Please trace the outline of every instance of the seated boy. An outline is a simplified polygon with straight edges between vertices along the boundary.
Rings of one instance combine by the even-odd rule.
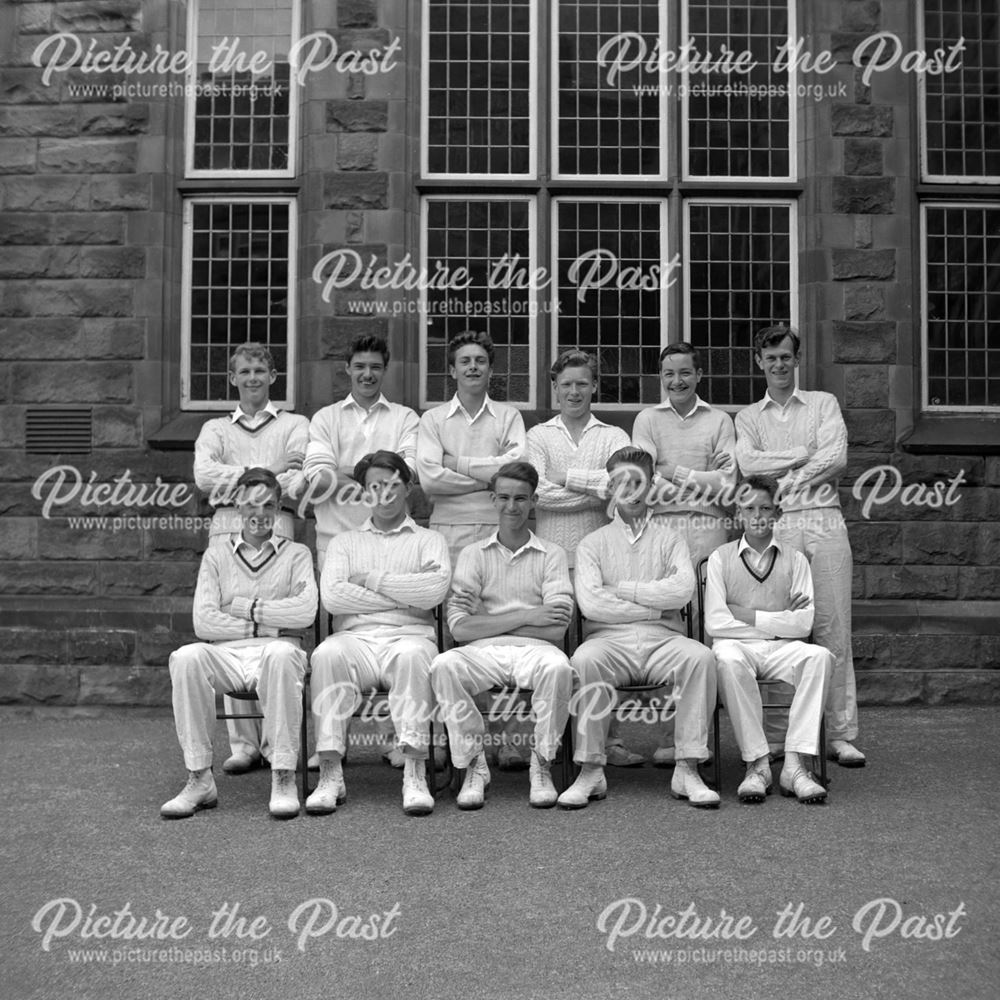
[[[446,596],[451,576],[447,543],[439,533],[418,526],[408,514],[407,504],[413,474],[403,457],[385,449],[363,457],[352,471],[357,482],[363,485],[371,516],[358,530],[339,534],[330,543],[321,577],[322,604],[334,617],[334,631],[312,654],[312,692],[320,770],[319,784],[305,804],[309,814],[331,814],[346,796],[342,770],[348,723],[360,698],[359,689],[389,688],[388,703],[396,735],[396,747],[404,757],[403,808],[408,815],[424,815],[433,811],[434,801],[427,786],[425,766],[433,701],[429,677],[430,663],[437,652],[432,611]]]
[[[565,552],[557,545],[540,539],[526,527],[535,501],[538,476],[533,466],[522,461],[501,466],[490,485],[490,498],[498,518],[498,528],[490,536],[463,549],[456,565],[448,607],[448,625],[455,639],[466,644],[438,655],[432,664],[431,683],[447,727],[455,766],[468,769],[456,803],[460,809],[481,809],[490,777],[483,748],[484,720],[474,701],[474,696],[494,686],[515,686],[533,689],[532,710],[535,720],[531,758],[529,803],[536,808],[554,807],[557,796],[550,772],[568,716],[568,704],[572,688],[572,671],[566,656],[555,644],[561,641],[572,614],[573,602]]]
[[[750,476],[743,481],[738,496],[738,516],[744,532],[742,538],[719,548],[708,558],[705,631],[717,638],[712,648],[718,664],[718,685],[747,768],[737,793],[742,802],[762,803],[772,784],[768,746],[763,729],[761,699],[756,679],[778,679],[795,687],[784,748],[785,754],[779,782],[782,795],[797,797],[803,803],[823,803],[827,792],[811,775],[803,758],[817,754],[821,722],[834,663],[833,653],[823,647],[801,641],[811,632],[814,614],[813,587],[808,561],[800,552],[773,539],[773,527],[780,513],[774,499],[779,485],[767,476]]]
[[[614,520],[585,537],[577,549],[575,587],[581,613],[587,620],[586,640],[575,651],[571,661],[578,678],[575,761],[582,766],[577,780],[558,799],[561,808],[578,809],[606,796],[606,739],[616,686],[632,683],[664,684],[673,680],[677,762],[671,781],[671,795],[699,807],[717,807],[720,796],[705,786],[697,770],[698,763],[707,759],[708,726],[716,701],[715,663],[710,650],[682,633],[679,614],[694,592],[694,575],[687,546],[676,529],[652,516],[647,494],[654,475],[652,455],[632,446],[617,450],[607,461],[616,507]]]
[[[249,689],[257,692],[263,715],[263,732],[272,770],[270,812],[276,819],[298,816],[299,802],[294,779],[301,719],[301,690],[307,662],[298,634],[288,633],[310,627],[316,615],[317,595],[310,550],[275,533],[282,487],[273,472],[259,467],[247,470],[237,481],[237,503],[243,530],[230,535],[224,545],[211,545],[202,558],[193,604],[194,631],[203,641],[186,645],[172,653],[169,661],[176,729],[189,775],[185,789],[161,807],[161,815],[167,819],[185,818],[217,804],[211,735],[215,722],[216,690]]]

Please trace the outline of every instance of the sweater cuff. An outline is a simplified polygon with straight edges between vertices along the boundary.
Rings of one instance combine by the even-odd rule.
[[[235,597],[231,604],[231,614],[236,617],[250,621],[250,610],[252,603],[252,599],[243,597]]]
[[[692,470],[688,467],[684,467],[677,465],[671,481],[676,486],[683,486],[687,480],[689,475]]]
[[[474,478],[470,472],[471,464],[471,457],[463,456],[456,457],[456,470],[458,473],[470,478]]]
[[[637,603],[636,596],[637,583],[625,581],[619,583],[616,587],[616,595],[622,599],[633,603]]]
[[[386,574],[384,570],[372,570],[367,576],[365,580],[365,588],[378,594],[380,585]]]

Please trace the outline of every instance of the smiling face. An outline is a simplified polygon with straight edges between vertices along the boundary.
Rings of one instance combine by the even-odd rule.
[[[518,479],[507,477],[498,477],[490,494],[492,503],[497,512],[499,528],[513,534],[520,533],[527,525],[536,496],[528,483]]]
[[[647,495],[651,481],[642,466],[630,463],[615,465],[609,472],[609,478],[611,494],[614,498],[618,514],[625,520],[635,520],[643,518],[648,508]]]
[[[687,353],[669,354],[662,360],[660,373],[663,389],[672,406],[682,415],[687,413],[690,408],[694,406],[697,388],[702,376],[701,369],[695,369],[693,357]]]
[[[778,508],[768,491],[761,489],[750,489],[738,505],[738,514],[740,523],[749,543],[764,542],[770,539],[774,525],[779,515]]]
[[[238,389],[241,408],[249,415],[256,413],[267,404],[269,397],[269,389],[277,377],[277,372],[270,368],[264,360],[240,353],[233,358],[229,376],[230,383]]]
[[[244,539],[258,547],[271,535],[280,507],[280,498],[275,490],[262,484],[242,486],[237,507],[242,520]]]
[[[372,466],[366,471],[364,484],[366,500],[372,504],[372,518],[378,524],[397,524],[405,518],[407,511],[407,500],[411,489],[410,484],[403,483],[398,473],[394,470]]]
[[[795,371],[799,362],[792,338],[786,336],[776,345],[763,348],[760,353],[755,355],[755,362],[766,378],[768,390],[772,397],[782,402],[794,391],[795,381]]]
[[[596,389],[596,382],[588,366],[566,367],[554,380],[556,400],[562,417],[572,419],[581,419],[589,415],[593,395]]]
[[[481,346],[474,344],[466,344],[459,348],[449,369],[450,376],[456,380],[458,389],[461,394],[474,396],[486,394],[492,370],[487,351]]]
[[[385,374],[385,363],[382,353],[370,351],[362,351],[353,355],[345,367],[351,382],[351,394],[356,401],[366,409],[379,399],[383,379]]]

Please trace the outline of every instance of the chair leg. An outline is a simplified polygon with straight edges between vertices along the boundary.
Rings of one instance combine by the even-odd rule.
[[[568,717],[562,741],[561,775],[562,783],[561,791],[565,791],[572,783],[574,775],[573,752],[573,726],[572,717]]]
[[[819,765],[819,782],[824,788],[828,788],[829,784],[826,755],[826,736],[825,713],[821,718],[819,741],[819,751],[818,755]]]
[[[720,702],[717,700],[713,715],[713,750],[714,754],[713,769],[713,778],[715,786],[715,790],[721,794],[721,764],[720,741],[720,723],[719,716]]]
[[[310,793],[308,771],[308,729],[309,699],[308,695],[309,677],[304,677],[302,688],[302,712],[300,728],[300,754],[302,799],[304,804]]]

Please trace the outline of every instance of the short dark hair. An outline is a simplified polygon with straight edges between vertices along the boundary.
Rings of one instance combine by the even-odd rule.
[[[381,354],[385,365],[389,365],[390,357],[390,352],[386,342],[383,338],[372,335],[362,335],[353,339],[348,348],[346,359],[348,365],[356,354],[368,352]]]
[[[701,370],[700,354],[690,342],[680,341],[667,345],[661,352],[659,356],[659,365],[661,369],[665,358],[671,355],[677,354],[690,355],[693,366],[697,370]]]
[[[605,468],[610,475],[616,467],[623,465],[632,465],[641,467],[647,476],[648,482],[652,482],[655,470],[653,456],[643,449],[630,445],[621,448],[616,451],[608,458]]]
[[[779,323],[767,327],[759,331],[754,338],[754,354],[759,356],[765,348],[775,347],[782,342],[786,337],[792,339],[794,354],[798,356],[800,349],[800,339],[797,333],[787,324]]]
[[[259,359],[267,365],[269,371],[276,371],[276,367],[270,350],[264,345],[258,342],[246,342],[235,347],[229,359],[229,372],[234,371],[236,358],[240,355],[244,355],[251,359]]]
[[[484,349],[488,356],[490,366],[493,366],[495,354],[493,341],[487,333],[467,330],[454,336],[448,343],[448,366],[454,365],[456,355],[461,348],[468,345],[478,346]]]
[[[377,468],[397,473],[404,485],[412,482],[412,471],[402,457],[397,453],[385,449],[364,455],[356,464],[353,471],[353,477],[359,484],[364,485],[367,472],[372,468]]]
[[[538,472],[532,464],[522,461],[506,463],[494,474],[490,481],[489,488],[491,492],[495,492],[496,482],[501,478],[505,478],[517,480],[529,485],[532,493],[536,492],[539,479]]]
[[[777,480],[773,477],[760,474],[754,474],[746,477],[739,483],[736,494],[737,503],[742,503],[748,491],[757,490],[768,493],[773,503],[778,507],[778,494],[780,486]]]
[[[234,502],[238,505],[250,501],[250,495],[256,487],[263,487],[274,492],[276,501],[280,501],[282,489],[275,474],[271,470],[261,467],[252,467],[245,470],[240,476],[236,483],[235,488]]]
[[[589,367],[593,380],[597,382],[598,374],[598,364],[595,356],[575,348],[562,352],[550,368],[550,378],[554,383],[560,374],[568,367]]]

